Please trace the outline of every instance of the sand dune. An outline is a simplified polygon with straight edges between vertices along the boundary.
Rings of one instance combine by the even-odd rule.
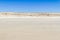
[[[60,17],[38,17],[40,18],[36,17],[22,17],[24,18],[18,17],[20,18],[17,17],[13,18],[15,17],[11,18],[5,17],[6,18],[2,17],[4,18],[0,17],[0,40],[60,40]]]

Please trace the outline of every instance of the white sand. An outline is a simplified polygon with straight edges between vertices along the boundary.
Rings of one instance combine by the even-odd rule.
[[[0,17],[0,40],[60,40],[60,17]]]

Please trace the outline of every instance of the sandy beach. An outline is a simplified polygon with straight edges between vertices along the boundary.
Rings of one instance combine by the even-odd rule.
[[[60,17],[0,17],[0,40],[60,40]]]

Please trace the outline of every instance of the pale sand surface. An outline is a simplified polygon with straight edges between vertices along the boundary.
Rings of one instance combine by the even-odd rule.
[[[60,40],[60,17],[39,17],[41,18],[33,17],[35,18],[29,17],[27,17],[23,18],[21,17],[17,18],[19,17],[16,18],[12,17],[14,18],[9,17],[5,17],[4,19],[4,17],[0,17],[0,40]]]

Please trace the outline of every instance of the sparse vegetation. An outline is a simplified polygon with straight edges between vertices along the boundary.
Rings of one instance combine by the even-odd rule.
[[[8,12],[0,12],[0,17],[1,15],[6,16],[12,16],[10,15],[15,16],[60,16],[60,13],[50,13],[44,12],[46,13],[41,12],[40,14],[40,12],[32,13],[26,13],[22,12],[24,13],[20,13]]]

